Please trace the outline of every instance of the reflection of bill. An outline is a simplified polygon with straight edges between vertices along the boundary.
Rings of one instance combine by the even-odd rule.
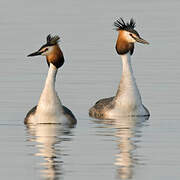
[[[44,158],[44,162],[40,164],[41,174],[44,177],[46,177],[46,179],[51,180],[59,179],[63,172],[61,165],[62,165],[62,161],[60,160],[62,156],[61,154],[60,143],[63,141],[69,141],[71,140],[70,136],[65,138],[62,136],[65,136],[70,135],[71,131],[70,132],[70,128],[65,127],[55,124],[38,124],[40,125],[32,126],[28,126],[28,131],[31,136],[32,137],[29,137],[32,142],[32,140],[38,143],[36,145],[38,152],[33,155],[35,156],[39,156]]]
[[[133,153],[136,147],[135,142],[136,141],[131,138],[138,136],[139,138],[141,135],[139,129],[143,126],[143,122],[147,120],[148,120],[149,117],[123,117],[116,120],[101,120],[97,122],[100,123],[111,125],[111,127],[115,128],[115,132],[114,136],[116,137],[116,140],[118,148],[118,152],[115,156],[116,158],[115,163],[114,163],[117,168],[117,175],[119,179],[131,179],[133,176],[133,166],[139,161],[135,156]]]

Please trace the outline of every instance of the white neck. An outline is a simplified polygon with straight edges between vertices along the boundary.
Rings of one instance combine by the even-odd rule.
[[[129,53],[126,54],[122,55],[121,54],[123,68],[122,75],[123,77],[123,75],[128,76],[134,78],[133,74],[133,70],[131,64],[131,57]]]
[[[57,69],[52,63],[50,63],[50,67],[49,68],[48,73],[45,84],[44,91],[46,89],[50,89],[50,88],[55,91],[55,83],[56,79]]]
[[[133,70],[131,64],[131,56],[129,52],[127,54],[121,55],[122,60],[122,64],[123,68],[122,71],[122,75],[118,89],[117,93],[115,98],[117,102],[120,101],[125,101],[125,103],[131,104],[135,105],[143,103],[141,101],[141,97],[139,91],[137,87],[135,78],[133,74]]]
[[[55,90],[55,83],[57,71],[57,69],[54,65],[50,63],[50,65],[48,73],[45,84],[44,88],[39,100],[37,109],[38,113],[36,114],[39,114],[42,118],[42,113],[45,117],[46,116],[48,115],[49,117],[54,116],[59,116],[63,111],[61,102]]]

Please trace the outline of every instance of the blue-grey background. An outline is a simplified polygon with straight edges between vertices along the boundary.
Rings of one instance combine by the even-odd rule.
[[[180,96],[179,69],[180,63],[179,52],[180,32],[179,13],[180,0],[158,0],[145,1],[141,0],[131,1],[113,0],[109,1],[103,0],[96,1],[92,0],[54,0],[50,1],[44,0],[18,0],[14,1],[6,0],[0,0],[0,106],[0,175],[2,180],[17,179],[27,180],[38,179],[61,179],[70,180],[75,179],[82,180],[86,179],[103,180],[117,179],[150,180],[154,179],[161,180],[178,180],[180,176],[180,152],[180,134],[179,130],[180,124],[179,114]],[[117,32],[113,30],[112,24],[119,16],[127,20],[134,16],[137,23],[136,29],[143,38],[150,42],[149,46],[136,44],[135,51],[132,57],[132,62],[135,76],[142,96],[143,102],[151,112],[151,117],[146,122],[136,123],[132,119],[117,123],[93,121],[88,115],[88,110],[98,99],[115,95],[121,73],[121,59],[116,53],[114,48],[117,36]],[[26,58],[28,54],[40,48],[49,33],[60,35],[61,39],[60,45],[64,53],[66,62],[59,71],[56,83],[56,89],[63,103],[73,111],[78,120],[76,128],[63,130],[53,126],[27,129],[22,122],[26,114],[37,102],[43,87],[48,68],[44,57]]]

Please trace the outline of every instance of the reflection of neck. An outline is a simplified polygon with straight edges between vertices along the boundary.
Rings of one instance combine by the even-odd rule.
[[[117,158],[116,159],[115,165],[118,167],[119,175],[122,179],[128,179],[133,176],[132,175],[133,158],[131,153],[134,148],[134,145],[131,139],[133,136],[133,134],[131,128],[127,127],[129,128],[125,127],[127,128],[122,128],[121,131],[117,131],[116,135],[118,144],[118,146],[120,153],[116,154]]]
[[[43,178],[51,180],[58,179],[58,171],[62,172],[61,171],[60,167],[60,163],[58,159],[60,155],[61,154],[57,152],[60,150],[55,147],[56,143],[60,143],[59,136],[59,130],[62,130],[55,124],[40,124],[37,126],[32,127],[32,128],[35,132],[35,140],[38,144],[36,146],[38,150],[38,152],[34,155],[39,156],[44,158],[44,162],[42,163],[41,164],[41,171]]]
[[[136,84],[135,78],[133,74],[133,70],[131,64],[131,57],[129,52],[121,56],[122,60],[122,67],[123,65],[122,71],[122,75],[119,86],[116,96],[116,99],[119,100],[121,99],[119,98],[123,96],[121,95],[127,95],[126,97],[130,99],[135,100],[137,104],[137,100],[138,100],[140,104],[141,100],[141,99],[139,91]]]
[[[136,117],[125,117],[118,119],[121,121],[117,122],[116,121],[116,126],[117,130],[115,134],[118,147],[119,150],[117,154],[116,155],[116,160],[115,165],[117,166],[118,170],[119,177],[122,179],[131,179],[133,174],[133,170],[134,160],[133,162],[134,156],[133,151],[135,148],[134,142],[132,138],[135,136],[134,131],[135,133],[136,123]]]

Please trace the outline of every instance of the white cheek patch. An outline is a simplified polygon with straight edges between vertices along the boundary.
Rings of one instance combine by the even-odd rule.
[[[42,56],[46,56],[50,54],[50,52],[51,54],[53,50],[53,46],[50,46],[46,48],[42,50],[42,51],[48,48],[48,50],[42,53]]]
[[[133,35],[132,36],[130,35],[131,33],[126,31],[124,35],[127,41],[132,43],[136,42],[134,38],[132,37]]]
[[[48,53],[52,53],[54,49],[54,46],[49,46],[48,51]]]
[[[39,51],[43,53],[40,55],[45,56],[46,56],[50,54],[53,50],[53,46],[49,46],[47,47],[46,47],[40,50],[42,51]]]

